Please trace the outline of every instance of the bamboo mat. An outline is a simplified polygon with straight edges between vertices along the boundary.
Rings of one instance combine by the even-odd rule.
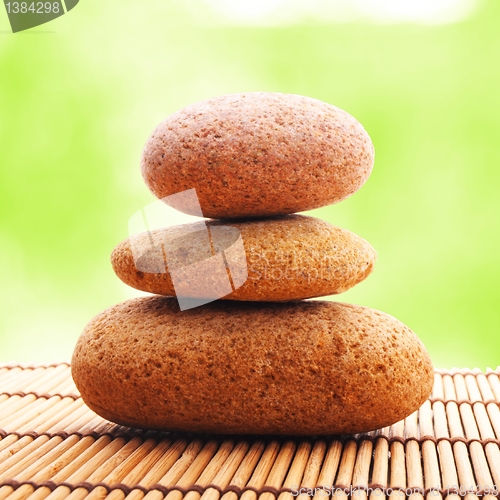
[[[0,365],[0,499],[58,499],[161,500],[165,497],[169,500],[290,500],[302,493],[299,500],[355,497],[364,500],[413,498],[418,499],[497,497],[500,483],[500,370],[483,372],[476,370],[437,370],[432,397],[414,414],[393,426],[365,434],[316,438],[208,436],[141,431],[113,424],[99,417],[85,406],[74,386],[67,363],[48,366]]]

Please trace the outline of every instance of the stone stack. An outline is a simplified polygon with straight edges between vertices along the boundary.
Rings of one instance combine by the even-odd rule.
[[[432,392],[433,368],[424,346],[410,329],[386,313],[355,305],[307,299],[341,293],[358,284],[371,273],[377,254],[363,238],[316,218],[295,214],[341,201],[360,189],[372,171],[374,152],[370,138],[359,122],[338,108],[308,97],[273,93],[231,94],[197,103],[174,114],[158,126],[146,143],[142,160],[142,172],[147,185],[158,198],[183,213],[208,217],[213,220],[155,230],[129,237],[114,249],[111,262],[118,277],[132,287],[158,295],[130,300],[102,312],[88,324],[75,349],[72,366],[74,380],[88,406],[107,419],[128,426],[157,429],[222,433],[319,435],[367,431],[393,424],[416,410]]]

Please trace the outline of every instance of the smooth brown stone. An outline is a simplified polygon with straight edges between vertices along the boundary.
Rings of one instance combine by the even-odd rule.
[[[430,395],[433,383],[433,367],[424,346],[412,331],[393,317],[375,310],[353,305],[316,300],[293,303],[258,303],[218,301],[187,311],[180,312],[176,299],[156,296],[130,300],[112,307],[96,316],[87,326],[77,343],[71,364],[73,378],[86,404],[104,418],[123,425],[142,428],[220,433],[320,435],[368,431],[394,424],[417,410]]]
[[[339,202],[356,192],[370,176],[374,160],[374,149],[369,136],[360,123],[345,111],[313,98],[289,94],[257,92],[253,93],[224,95],[193,104],[171,115],[156,128],[144,147],[141,165],[143,178],[150,189],[159,199],[194,188],[200,202],[203,216],[213,218],[260,217],[300,212]],[[195,215],[200,215],[194,206],[186,201],[171,203],[178,210]]]
[[[236,229],[236,236],[240,233],[245,253],[227,252],[226,258],[233,282],[232,292],[227,295],[216,295],[217,285],[214,281],[216,273],[207,257],[212,256],[205,231],[188,231],[193,225],[176,226],[134,236],[120,243],[114,250],[111,257],[112,266],[117,276],[125,283],[137,289],[157,294],[172,296],[212,297],[246,301],[287,301],[342,293],[363,280],[370,274],[377,256],[375,251],[368,242],[351,232],[334,226],[320,219],[298,215],[289,215],[273,219],[241,221],[207,221],[214,249],[220,252],[230,248],[236,238],[229,228]],[[187,266],[192,262],[199,263],[195,275],[182,274],[182,283],[175,288],[169,270]],[[170,252],[164,250],[169,244]]]

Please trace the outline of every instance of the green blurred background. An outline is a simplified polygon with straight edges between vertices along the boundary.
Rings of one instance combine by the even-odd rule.
[[[82,0],[73,11],[50,23],[13,36],[4,10],[0,14],[0,361],[56,361],[70,358],[75,341],[88,320],[104,308],[141,293],[124,286],[113,274],[108,257],[115,244],[127,237],[127,221],[134,212],[155,200],[142,181],[138,164],[142,148],[152,129],[169,114],[188,104],[220,94],[247,91],[275,91],[313,96],[347,110],[363,124],[375,143],[376,161],[372,176],[358,193],[340,204],[312,212],[329,221],[353,231],[370,241],[380,255],[372,277],[337,299],[385,310],[410,326],[426,344],[436,367],[484,367],[500,365],[500,28],[500,0],[431,2],[284,0],[279,1],[203,0],[130,2]],[[441,13],[423,12],[442,5]]]

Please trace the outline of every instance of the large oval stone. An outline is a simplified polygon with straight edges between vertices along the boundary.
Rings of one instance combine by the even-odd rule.
[[[89,323],[78,341],[72,360],[73,378],[86,404],[104,418],[128,426],[154,429],[227,433],[312,435],[362,432],[387,426],[404,418],[419,408],[430,394],[433,382],[433,367],[424,346],[412,331],[396,319],[382,312],[354,305],[316,300],[293,303],[254,303],[218,301],[187,311],[180,311],[176,299],[156,296],[130,300],[110,308],[97,316]]]

